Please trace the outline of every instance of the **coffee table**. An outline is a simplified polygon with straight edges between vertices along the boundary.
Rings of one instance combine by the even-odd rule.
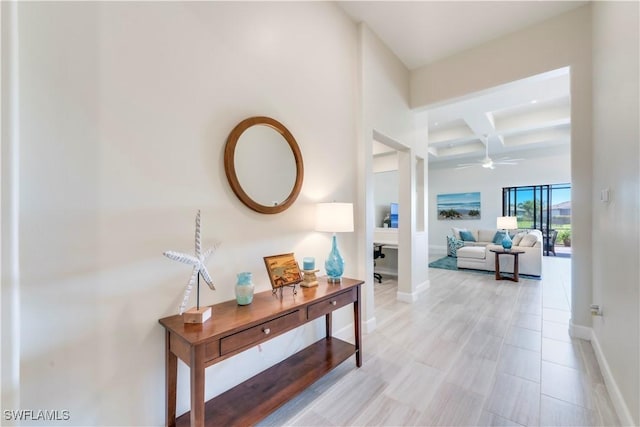
[[[518,263],[518,255],[526,252],[518,249],[512,249],[508,250],[502,249],[490,249],[491,252],[495,253],[495,260],[496,280],[511,280],[515,282],[519,282]],[[514,257],[514,268],[512,276],[505,276],[501,275],[500,270],[500,264],[499,259],[500,255],[510,255]]]

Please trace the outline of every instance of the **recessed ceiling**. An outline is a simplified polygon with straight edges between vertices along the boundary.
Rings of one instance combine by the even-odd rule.
[[[588,3],[587,1],[340,1],[336,3],[356,22],[364,22],[400,59],[408,69],[412,70],[451,55],[468,49],[548,19]]]
[[[487,143],[490,156],[528,157],[542,154],[551,150],[569,153],[570,142],[570,83],[569,68],[552,71],[484,91],[451,103],[444,103],[426,111],[428,118],[428,139],[429,163],[444,167],[484,158]],[[364,22],[397,55],[410,71],[543,21],[588,3],[584,1],[364,1],[345,2],[340,1],[338,5],[356,22]],[[385,151],[384,146],[379,146],[374,154],[382,155]]]
[[[568,152],[570,141],[570,77],[568,68],[564,68],[505,85],[467,99],[443,105],[428,111],[428,146],[430,163],[459,161],[462,159],[483,158],[485,154],[485,146],[482,138],[487,135],[490,158],[501,156],[522,157],[521,152],[526,151],[529,156],[532,150],[544,151],[552,147],[565,147]]]

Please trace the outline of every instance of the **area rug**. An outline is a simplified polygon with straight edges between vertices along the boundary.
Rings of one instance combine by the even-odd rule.
[[[479,270],[471,269],[458,269],[457,264],[457,258],[447,256],[431,262],[428,266],[431,268],[436,268],[456,271],[475,272],[484,274],[488,274],[495,275],[494,271]],[[528,279],[536,280],[540,280],[541,278],[537,276],[527,275],[523,274],[519,274],[520,277]]]

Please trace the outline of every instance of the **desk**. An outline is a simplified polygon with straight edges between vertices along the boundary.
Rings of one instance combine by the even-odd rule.
[[[212,305],[212,318],[203,324],[185,324],[179,314],[158,320],[165,329],[166,426],[189,426],[196,427],[226,425],[253,425],[298,394],[352,355],[356,355],[356,366],[360,367],[362,362],[361,339],[361,287],[363,281],[343,278],[341,284],[328,284],[326,277],[320,277],[318,287],[299,289],[297,295],[287,292],[273,295],[271,291],[256,293],[252,305],[238,306],[235,300]],[[315,343],[239,385],[204,403],[205,379],[205,368],[313,320],[325,315],[326,336]],[[332,337],[332,312],[353,303],[355,345]],[[176,418],[177,358],[190,366],[191,411]]]

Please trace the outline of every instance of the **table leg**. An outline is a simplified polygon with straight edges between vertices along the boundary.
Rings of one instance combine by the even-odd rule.
[[[499,255],[498,253],[495,253],[495,279],[497,280],[501,280],[500,272]]]
[[[326,315],[325,321],[326,323],[326,338],[329,339],[332,335],[332,314],[331,312],[327,314]]]
[[[356,358],[356,363],[357,367],[361,367],[362,363],[362,358],[361,335],[361,312],[360,307],[361,295],[361,291],[360,286],[357,286],[357,299],[354,303],[354,330],[355,336]]]
[[[514,271],[513,278],[514,282],[519,282],[519,272],[518,261],[519,255],[520,254],[516,253],[514,255]]]
[[[204,345],[195,345],[191,350],[190,376],[191,398],[191,411],[190,415],[191,427],[204,427],[204,418],[205,398],[204,394],[205,388]]]
[[[165,338],[165,380],[166,392],[165,396],[166,410],[166,427],[175,427],[176,423],[176,400],[177,378],[177,356],[171,352],[170,347],[171,333],[166,329]]]

